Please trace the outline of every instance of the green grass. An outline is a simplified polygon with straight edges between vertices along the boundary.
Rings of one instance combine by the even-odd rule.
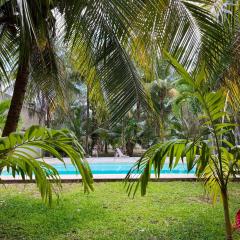
[[[224,239],[224,223],[222,207],[220,202],[213,206],[210,200],[204,195],[204,191],[200,183],[178,182],[172,182],[168,183],[151,183],[149,187],[147,197],[141,197],[138,195],[135,199],[128,198],[123,188],[123,183],[95,183],[95,192],[84,196],[81,185],[77,184],[64,184],[62,194],[58,204],[56,202],[52,208],[47,207],[43,205],[36,190],[34,185],[5,185],[0,187],[0,239],[15,240],[27,239],[46,240],[58,240],[62,239],[71,240],[87,239],[94,240],[129,240],[134,239],[151,240],[155,240],[159,239],[164,240],[217,240]],[[232,219],[237,210],[240,206],[240,183],[234,183],[230,185],[230,204]],[[235,233],[235,239],[240,239],[240,234]]]

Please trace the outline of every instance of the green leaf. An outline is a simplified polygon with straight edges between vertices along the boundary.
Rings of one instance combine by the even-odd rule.
[[[93,181],[91,171],[88,164],[84,159],[83,150],[75,136],[70,132],[66,130],[57,130],[47,129],[43,127],[33,126],[27,130],[23,137],[21,133],[13,133],[8,137],[0,138],[0,154],[2,158],[0,162],[1,168],[7,167],[8,172],[14,177],[18,174],[24,179],[28,178],[31,179],[35,179],[37,185],[41,194],[42,198],[46,203],[51,204],[53,191],[52,190],[52,185],[53,183],[60,187],[61,183],[60,177],[58,171],[52,166],[43,160],[35,159],[34,156],[40,155],[32,148],[34,147],[45,151],[52,155],[62,162],[64,162],[61,152],[62,150],[69,157],[72,163],[80,173],[82,177],[82,181],[86,192],[93,190]],[[54,180],[52,184],[51,180]]]

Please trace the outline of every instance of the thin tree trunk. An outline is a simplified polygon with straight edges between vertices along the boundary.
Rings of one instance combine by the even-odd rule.
[[[165,132],[164,125],[164,97],[161,93],[160,96],[160,140],[163,141],[164,141],[164,130]]]
[[[121,137],[122,149],[124,153],[126,152],[125,139],[125,123],[123,118],[122,121],[122,128]]]
[[[133,152],[135,144],[129,140],[128,140],[126,144],[126,151],[128,156],[131,157],[133,156]]]
[[[227,240],[231,240],[233,239],[232,234],[232,227],[230,217],[229,211],[228,198],[227,190],[225,189],[224,188],[221,192],[223,203],[224,213],[225,223],[226,239]]]
[[[92,154],[94,146],[98,144],[99,137],[97,133],[94,133],[94,132],[98,127],[98,125],[96,117],[96,110],[94,106],[92,106],[92,127],[91,132],[92,132],[91,136],[92,142],[90,152],[91,150],[91,154]]]
[[[50,128],[51,117],[50,108],[50,101],[48,100],[46,100],[47,106],[47,107],[46,111],[47,109],[46,114],[46,124],[47,128]]]
[[[87,112],[86,127],[86,152],[88,156],[89,154],[89,143],[88,145],[89,137],[89,119],[90,115],[89,106],[89,90],[87,85]]]
[[[105,154],[108,154],[108,142],[106,140],[104,143],[104,150]]]
[[[2,136],[8,136],[11,132],[15,132],[17,129],[21,111],[22,109],[26,91],[28,82],[29,70],[29,54],[24,61],[19,64],[18,70],[14,87],[13,95],[12,97],[10,106],[5,125],[3,131]]]
[[[137,121],[140,121],[141,113],[141,105],[140,101],[137,101]]]

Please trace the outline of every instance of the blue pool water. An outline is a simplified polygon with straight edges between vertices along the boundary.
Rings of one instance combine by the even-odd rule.
[[[93,174],[127,174],[130,169],[133,165],[135,163],[90,163],[90,167],[92,171]],[[165,164],[161,172],[163,174],[186,174],[188,173],[186,164],[180,163],[174,168],[174,169],[170,171],[168,164]],[[74,175],[79,173],[76,170],[73,165],[69,164],[66,165],[66,167],[62,164],[55,164],[51,165],[54,166],[58,171],[60,175]],[[5,176],[9,175],[6,171],[3,171],[1,175]],[[190,173],[194,173],[193,169]],[[154,173],[154,171],[151,172]]]

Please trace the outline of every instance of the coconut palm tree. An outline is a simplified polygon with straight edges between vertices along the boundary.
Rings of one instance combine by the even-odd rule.
[[[112,115],[112,122],[121,117],[139,101],[142,107],[147,107],[146,95],[135,67],[137,64],[145,73],[150,78],[155,72],[154,62],[161,54],[159,49],[166,48],[177,57],[180,62],[190,68],[195,68],[199,56],[207,58],[206,62],[210,64],[213,57],[207,48],[210,44],[216,53],[216,44],[212,44],[218,38],[218,46],[225,43],[219,41],[217,24],[208,11],[199,7],[208,3],[200,0],[193,4],[192,1],[183,1],[179,0],[171,1],[156,0],[148,2],[142,0],[138,1],[76,1],[53,0],[49,1],[41,0],[34,1],[24,0],[17,1],[13,0],[0,0],[0,58],[1,78],[7,77],[9,72],[15,73],[15,82],[12,100],[3,134],[7,135],[16,129],[20,113],[29,81],[37,81],[43,89],[55,88],[64,100],[64,93],[60,87],[64,75],[59,63],[56,51],[56,44],[63,43],[65,48],[72,53],[71,57],[82,76],[86,79],[90,90],[90,97],[99,97],[100,92],[107,101],[107,105]],[[206,33],[210,30],[214,33],[206,37]],[[201,44],[201,40],[209,44]],[[134,59],[135,65],[130,59]],[[214,4],[210,0],[210,5]]]

